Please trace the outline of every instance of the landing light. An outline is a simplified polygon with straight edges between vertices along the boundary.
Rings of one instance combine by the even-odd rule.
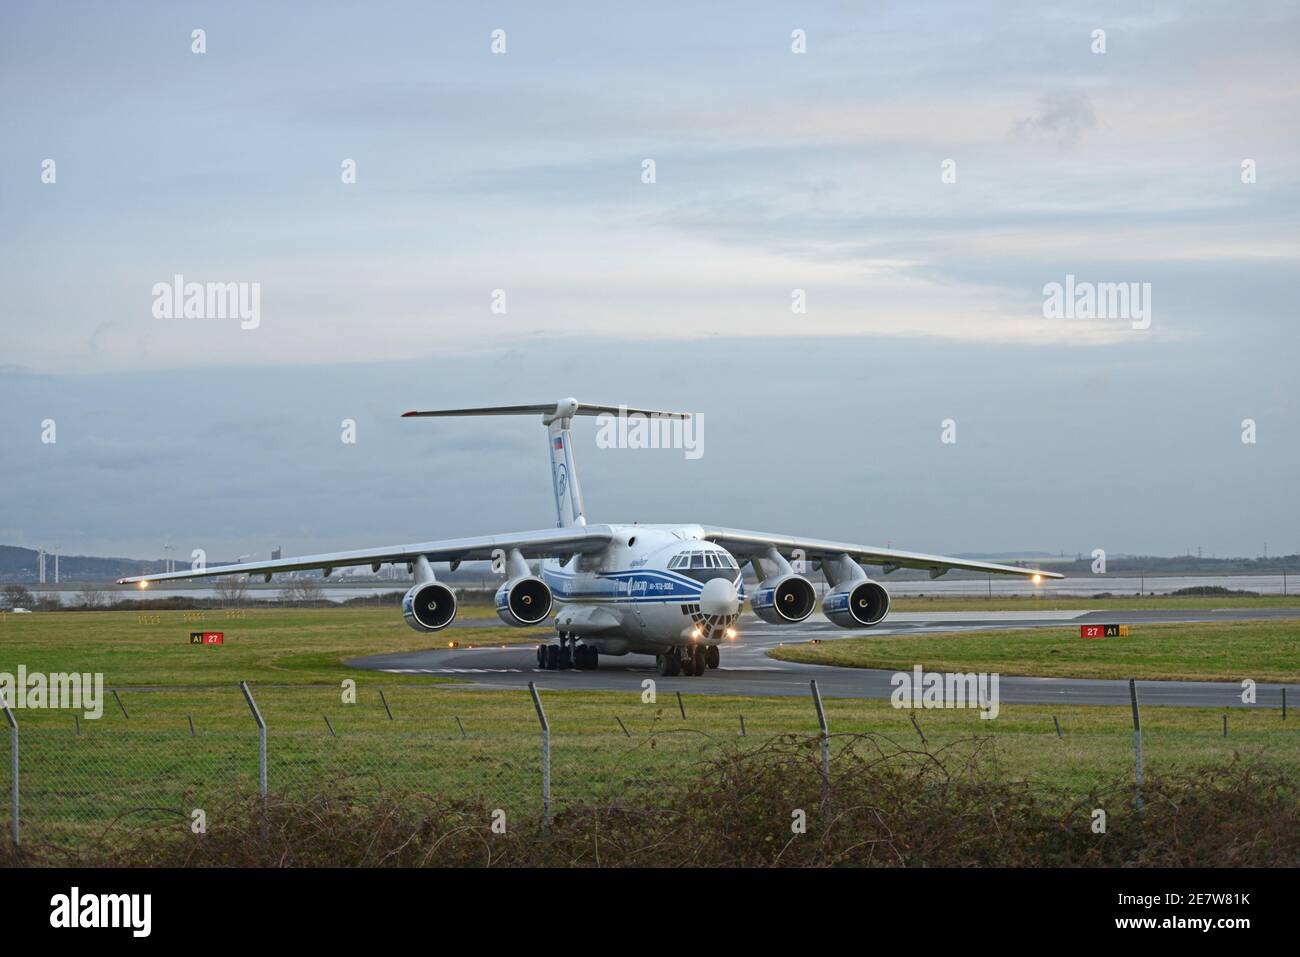
[[[143,590],[147,589],[149,583],[143,580],[138,583],[139,590]]]
[[[726,639],[733,640],[737,637],[737,631],[733,628],[727,628],[725,632]]]
[[[1032,578],[1033,584],[1037,585],[1041,584],[1042,578],[1040,574],[1034,574]]]
[[[698,640],[701,636],[701,632],[699,628],[695,628],[691,633],[692,640]]]

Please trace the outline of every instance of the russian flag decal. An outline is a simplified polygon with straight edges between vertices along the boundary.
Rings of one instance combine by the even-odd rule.
[[[555,450],[560,450],[564,448],[562,436],[557,436],[554,440],[553,446]]]

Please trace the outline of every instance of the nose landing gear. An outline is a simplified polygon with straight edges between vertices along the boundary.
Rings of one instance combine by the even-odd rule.
[[[718,668],[719,654],[716,646],[701,646],[697,645],[688,647],[678,646],[656,656],[656,666],[658,674],[669,677],[680,675],[691,676],[703,675],[707,668]]]

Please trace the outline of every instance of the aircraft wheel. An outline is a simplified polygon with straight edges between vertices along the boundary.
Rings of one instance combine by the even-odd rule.
[[[704,647],[697,646],[694,650],[692,657],[692,672],[694,676],[699,676],[703,675],[707,667],[706,660],[706,651]]]
[[[581,655],[579,667],[585,670],[593,670],[597,668],[598,664],[598,651],[594,646],[578,646]]]
[[[570,669],[574,667],[574,658],[572,646],[568,645],[560,646],[558,654],[558,668],[562,670]]]
[[[718,646],[712,645],[706,649],[705,655],[707,667],[711,669],[718,669],[720,662],[720,654]]]
[[[548,670],[557,670],[559,666],[559,647],[555,644],[550,644],[546,646],[546,655],[544,668]]]
[[[672,672],[672,664],[675,657],[675,652],[671,653],[661,653],[656,656],[656,665],[658,674],[662,676],[671,676]]]
[[[539,668],[546,668],[547,645],[543,644],[539,644],[536,650],[537,652],[537,664]]]

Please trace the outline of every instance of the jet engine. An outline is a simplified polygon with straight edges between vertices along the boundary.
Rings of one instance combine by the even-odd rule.
[[[763,621],[774,624],[797,623],[806,619],[816,607],[816,596],[814,586],[805,578],[796,574],[789,574],[767,579],[758,586],[750,600],[752,610]]]
[[[890,600],[887,590],[877,582],[864,578],[845,582],[827,592],[822,605],[825,616],[836,625],[848,628],[874,626],[885,618],[889,610]]]
[[[454,593],[446,586],[438,582],[434,581],[415,584],[404,596],[402,606],[405,619],[410,627],[420,632],[435,632],[449,625],[456,617],[457,603]]]
[[[548,617],[552,608],[552,594],[550,588],[540,579],[532,576],[513,579],[502,584],[495,594],[495,605],[498,616],[507,624],[518,627],[537,625]]]

